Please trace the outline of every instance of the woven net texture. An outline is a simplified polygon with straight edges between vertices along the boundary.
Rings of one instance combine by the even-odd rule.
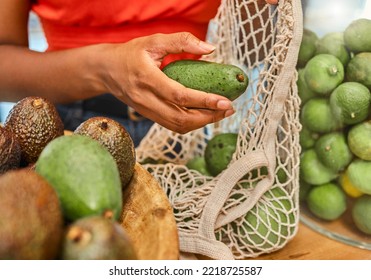
[[[250,0],[223,0],[216,16],[211,22],[207,39],[217,47],[213,55],[202,58],[205,60],[236,65],[244,69],[249,77],[249,85],[247,91],[234,101],[235,114],[219,122],[186,134],[176,134],[155,123],[137,148],[137,159],[160,183],[167,195],[173,207],[179,234],[180,252],[204,256],[214,259],[242,259],[251,258],[280,249],[296,235],[299,217],[298,197],[299,189],[299,157],[300,153],[299,134],[301,127],[299,120],[300,100],[297,93],[296,82],[297,74],[295,68],[302,35],[302,14],[300,0],[281,0],[277,6],[268,5],[264,1]],[[194,170],[189,169],[184,165],[192,158],[203,155],[207,142],[215,135],[229,132],[238,133],[237,147],[228,168],[215,177],[203,175]],[[157,163],[145,163],[150,159]]]

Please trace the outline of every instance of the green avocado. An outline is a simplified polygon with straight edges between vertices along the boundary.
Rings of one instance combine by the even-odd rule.
[[[218,94],[226,97],[231,100],[235,100],[246,91],[249,81],[248,77],[244,71],[238,67],[230,64],[225,64],[199,60],[177,60],[164,67],[163,72],[170,78],[180,83],[186,87],[210,93]]]
[[[85,216],[96,215],[112,215],[113,219],[118,220],[120,216],[122,207],[122,190],[119,172],[116,162],[110,152],[97,141],[87,136],[77,135],[61,136],[53,140],[45,147],[37,161],[35,170],[53,186],[57,193],[60,200],[64,216],[68,221],[74,221]]]

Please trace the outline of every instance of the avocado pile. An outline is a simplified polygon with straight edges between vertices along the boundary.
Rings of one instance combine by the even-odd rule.
[[[122,192],[128,185],[133,174],[136,161],[134,145],[130,136],[122,125],[111,119],[104,117],[94,117],[84,122],[70,135],[65,135],[63,124],[53,104],[44,98],[34,96],[24,98],[15,104],[0,130],[0,259],[6,260],[33,259],[81,259],[86,260],[119,259],[136,259],[136,253],[124,229],[119,222],[123,205]]]
[[[352,217],[356,227],[363,233],[371,234],[371,217],[362,220],[362,224],[355,222],[359,216],[355,211],[358,203],[364,203],[366,197],[371,197],[370,175],[371,171],[371,49],[371,20],[362,18],[350,23],[343,32],[331,32],[320,38],[312,31],[305,28],[297,62],[298,76],[297,84],[299,97],[301,98],[301,110],[300,119],[302,126],[300,137],[300,143],[302,148],[300,170],[300,197],[303,203],[315,217],[321,220],[331,221],[341,218],[347,210]],[[365,230],[368,225],[369,229]]]

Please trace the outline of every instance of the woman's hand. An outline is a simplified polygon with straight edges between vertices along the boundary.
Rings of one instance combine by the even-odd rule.
[[[107,90],[134,109],[143,116],[152,120],[169,129],[179,133],[186,133],[190,131],[220,120],[233,114],[234,112],[231,101],[220,95],[190,89],[167,77],[160,69],[162,61],[167,54],[185,52],[200,55],[208,54],[215,50],[213,46],[201,41],[188,32],[171,34],[159,34],[135,39],[125,44],[107,45],[106,69],[109,74],[106,79]]]

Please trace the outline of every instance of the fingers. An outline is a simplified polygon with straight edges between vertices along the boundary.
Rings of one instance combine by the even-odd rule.
[[[183,134],[196,129],[203,127],[208,124],[220,121],[221,120],[232,115],[235,111],[233,109],[229,110],[214,110],[196,109],[192,109],[182,108],[172,104],[157,100],[151,100],[142,107],[136,108],[137,111],[144,116],[151,119],[162,126],[175,132]],[[148,104],[151,104],[151,108],[148,107]],[[152,111],[156,108],[155,112]]]
[[[161,72],[160,77],[156,77],[150,78],[157,81],[156,85],[153,89],[157,94],[161,98],[180,107],[191,108],[207,109],[218,110],[226,110],[233,109],[233,105],[231,101],[225,97],[220,95],[205,92],[187,88],[175,81],[169,78]]]
[[[173,54],[186,52],[198,55],[209,54],[215,50],[215,46],[207,43],[199,39],[190,33],[186,32],[178,32],[180,33],[164,34],[159,34],[152,36],[151,40],[153,40],[152,45],[157,47],[155,48],[160,48],[168,54]]]

